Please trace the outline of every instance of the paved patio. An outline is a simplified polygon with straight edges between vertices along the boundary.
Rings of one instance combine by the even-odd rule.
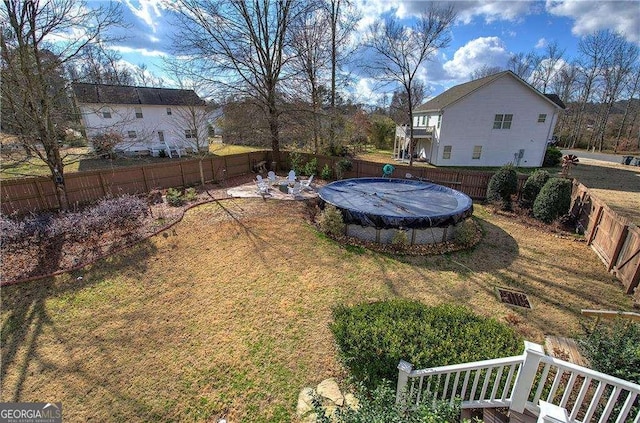
[[[253,181],[252,182],[231,188],[227,190],[227,194],[232,197],[243,198],[250,198],[259,197],[280,200],[306,200],[316,198],[318,197],[316,184],[312,182],[310,189],[301,191],[301,193],[294,197],[293,195],[282,191],[279,185],[270,186],[268,194],[262,194],[258,192],[257,182]]]

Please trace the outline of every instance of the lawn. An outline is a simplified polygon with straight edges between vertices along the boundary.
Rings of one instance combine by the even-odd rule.
[[[147,156],[131,157],[119,157],[113,160],[97,158],[90,153],[87,147],[71,147],[61,149],[61,154],[65,163],[65,172],[70,173],[81,171],[88,171],[158,163],[167,162],[174,162],[178,160],[190,160],[194,156],[184,156],[180,158],[164,158]],[[38,158],[34,157],[27,159],[22,151],[14,150],[10,152],[3,152],[0,169],[0,179],[18,178],[28,176],[50,176],[50,172],[47,166]],[[259,150],[263,148],[249,146],[229,145],[217,142],[210,144],[209,150],[210,154],[219,156],[246,153]]]
[[[580,163],[570,170],[570,175],[578,180],[590,189],[594,196],[606,203],[609,207],[622,216],[627,218],[640,227],[640,167],[621,164],[585,158],[580,158]]]
[[[478,313],[508,322],[530,340],[541,342],[545,334],[570,335],[580,332],[580,308],[629,310],[632,299],[622,294],[621,286],[584,242],[531,228],[477,206],[475,215],[483,229],[484,238],[474,249],[442,256],[416,257],[395,257],[355,247],[343,247],[317,233],[308,220],[309,210],[305,203],[266,201],[259,199],[234,199],[200,206],[188,212],[181,224],[131,249],[73,274],[2,288],[2,336],[1,401],[62,401],[66,421],[198,421],[215,421],[222,416],[233,422],[286,422],[293,418],[298,391],[331,376],[345,378],[328,325],[333,305],[399,297],[415,299],[431,305],[447,302],[465,305]],[[530,310],[510,307],[498,302],[495,287],[511,287],[526,292],[534,307]]]

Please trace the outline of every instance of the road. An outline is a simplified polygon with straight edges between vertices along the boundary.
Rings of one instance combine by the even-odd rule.
[[[579,158],[586,158],[617,163],[621,163],[623,157],[622,155],[610,154],[595,152],[588,152],[584,150],[580,150],[562,149],[563,155],[572,154],[576,155]]]

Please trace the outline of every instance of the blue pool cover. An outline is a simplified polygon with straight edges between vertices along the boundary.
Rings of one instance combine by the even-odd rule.
[[[355,178],[336,181],[319,188],[319,196],[325,202],[335,206],[342,211],[345,223],[386,229],[403,227],[415,229],[433,227],[446,227],[457,223],[471,216],[473,212],[473,204],[471,198],[462,192],[440,185],[415,180],[380,178]]]

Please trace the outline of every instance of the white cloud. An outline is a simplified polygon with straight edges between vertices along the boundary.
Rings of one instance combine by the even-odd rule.
[[[623,34],[628,41],[640,44],[640,16],[638,3],[634,1],[607,1],[547,0],[546,5],[547,12],[554,15],[568,17],[575,20],[571,32],[577,36],[584,36],[600,30],[610,29]]]
[[[382,15],[396,9],[396,14],[400,13],[399,17],[405,15],[405,9],[399,0],[360,0],[355,3],[356,10],[357,9],[361,16],[356,28],[356,32],[363,32],[374,22],[381,19],[381,15]]]
[[[353,90],[352,94],[356,103],[377,104],[381,100],[384,95],[383,91],[379,89],[380,81],[373,78],[362,78],[357,81]]]
[[[458,12],[458,18],[465,24],[470,24],[474,17],[479,16],[484,18],[485,22],[490,23],[497,21],[518,21],[525,15],[535,12],[535,3],[527,1],[505,1],[495,0],[491,1],[475,0],[476,1],[452,2]]]
[[[163,57],[167,55],[167,53],[161,51],[155,50],[149,50],[145,48],[136,48],[125,46],[111,46],[108,48],[124,54],[138,54],[147,57]]]
[[[161,0],[139,0],[139,7],[133,4],[132,0],[124,0],[125,4],[134,15],[146,23],[155,33],[157,28],[157,24],[156,20],[162,16],[160,11],[163,6]]]
[[[535,47],[537,49],[541,49],[546,47],[548,43],[546,39],[544,38],[540,38],[536,44]]]
[[[444,63],[443,67],[451,79],[461,80],[465,80],[476,70],[484,66],[498,66],[503,67],[508,59],[509,55],[504,44],[500,38],[496,37],[481,37],[470,41],[455,52],[452,59]]]

